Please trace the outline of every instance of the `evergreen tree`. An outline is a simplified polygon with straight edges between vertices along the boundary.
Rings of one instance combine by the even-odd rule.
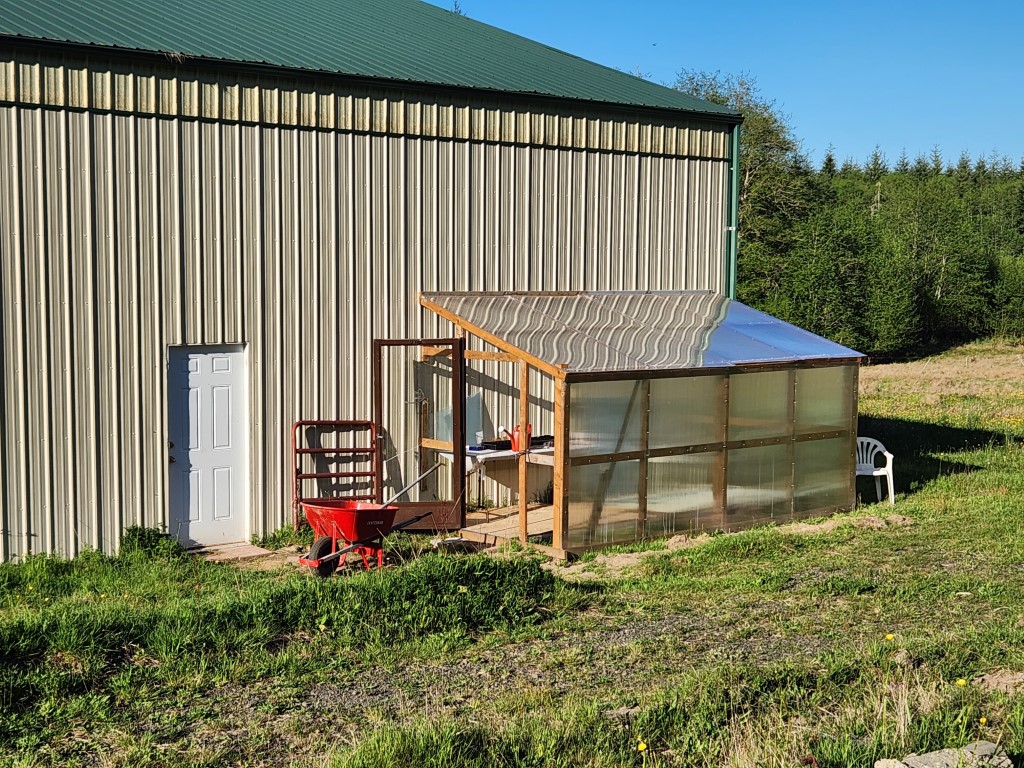
[[[777,298],[786,291],[779,283],[780,263],[787,262],[792,248],[796,226],[813,208],[816,202],[815,174],[800,148],[786,117],[779,112],[774,103],[762,97],[755,80],[746,74],[732,75],[683,69],[678,75],[675,87],[679,90],[709,101],[736,107],[744,116],[740,150],[740,188],[739,192],[740,254],[738,269],[738,294],[742,300],[771,312],[777,305]]]
[[[865,167],[864,172],[867,178],[873,183],[880,181],[882,177],[889,172],[885,157],[878,145],[876,145],[869,158]]]
[[[922,342],[950,343],[994,333],[1024,337],[1024,159],[1017,165],[994,152],[975,161],[965,152],[947,167],[939,147],[910,161],[904,149],[891,170],[879,145],[861,166],[847,157],[838,169],[834,147],[829,147],[819,169],[811,167],[784,116],[760,94],[752,77],[682,71],[676,87],[700,97],[738,107],[745,116],[741,154],[739,295],[743,300],[763,310],[870,354],[885,355],[906,353]]]
[[[838,169],[831,145],[826,153],[821,166],[820,173],[825,179],[830,180],[836,176]]]

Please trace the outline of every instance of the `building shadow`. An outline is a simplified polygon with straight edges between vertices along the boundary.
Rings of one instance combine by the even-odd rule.
[[[877,438],[894,456],[894,484],[897,493],[908,493],[941,476],[977,471],[980,466],[956,459],[937,458],[936,454],[956,454],[985,448],[992,445],[1004,445],[1008,439],[1018,443],[1022,441],[1018,438],[1008,438],[1004,433],[987,430],[961,428],[914,421],[861,415],[858,420],[858,436]],[[874,500],[874,483],[872,478],[858,478],[858,490],[864,501]]]

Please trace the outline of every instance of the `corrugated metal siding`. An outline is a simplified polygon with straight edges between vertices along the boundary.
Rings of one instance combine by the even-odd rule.
[[[194,67],[120,63],[101,58],[61,57],[0,51],[0,103],[124,113],[386,134],[675,156],[723,159],[728,157],[729,125],[680,114],[676,118],[608,108],[546,104],[512,96],[475,101],[440,91],[385,89],[347,83],[342,79],[222,75],[212,80],[210,71]]]
[[[111,550],[125,524],[159,525],[166,520],[166,357],[168,345],[245,343],[249,354],[253,533],[277,528],[287,520],[291,492],[286,474],[290,423],[296,418],[359,418],[370,414],[369,343],[374,338],[445,334],[451,331],[417,306],[418,291],[700,288],[721,291],[727,163],[721,160],[630,154],[108,113],[0,106],[0,320],[4,349],[0,359],[3,436],[0,445],[0,558],[31,549],[75,554],[87,546]],[[496,424],[518,412],[510,400],[489,403]],[[516,382],[511,365],[487,364],[486,373]]]

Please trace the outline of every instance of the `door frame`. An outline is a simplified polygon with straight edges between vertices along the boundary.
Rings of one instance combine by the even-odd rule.
[[[465,340],[461,338],[419,338],[415,339],[374,339],[372,353],[373,419],[375,431],[375,500],[379,505],[384,503],[384,430],[383,353],[386,348],[399,347],[447,347],[451,348],[452,372],[452,477],[451,501],[397,502],[396,525],[418,515],[432,513],[422,521],[411,526],[406,530],[451,530],[465,526],[465,449],[466,441],[464,416],[466,384],[465,353]]]
[[[163,471],[166,483],[165,508],[164,518],[168,534],[177,539],[173,530],[173,507],[170,452],[171,436],[170,389],[171,383],[170,357],[174,350],[180,350],[187,354],[191,351],[201,353],[230,352],[241,353],[244,366],[242,381],[244,386],[243,413],[241,419],[244,425],[244,438],[242,442],[243,478],[240,508],[243,512],[242,542],[248,542],[252,534],[253,526],[252,501],[253,497],[252,482],[252,442],[253,436],[251,420],[252,412],[249,344],[245,342],[231,343],[201,344],[166,344],[164,358],[164,453]],[[193,548],[208,546],[200,544]],[[215,547],[224,545],[208,545]]]

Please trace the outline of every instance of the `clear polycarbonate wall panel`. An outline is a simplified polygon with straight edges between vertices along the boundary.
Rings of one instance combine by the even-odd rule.
[[[719,486],[724,478],[722,467],[724,456],[721,451],[655,458],[648,461],[647,536],[656,537],[713,527],[720,525],[722,492]]]
[[[852,506],[851,478],[853,473],[853,463],[851,437],[837,439],[815,440],[796,443],[794,457],[794,506],[796,515],[840,507]]]
[[[725,423],[725,390],[723,376],[691,376],[678,378],[652,379],[650,385],[649,448],[655,449],[723,442]]]
[[[593,545],[631,542],[642,538],[639,517],[639,460],[570,467],[570,478],[568,528],[565,541],[568,548]]]
[[[730,525],[786,519],[791,518],[792,504],[791,498],[792,474],[791,444],[779,444],[764,446],[734,449],[728,451],[727,468],[728,487],[727,492],[728,515],[727,520]]]
[[[570,434],[570,456],[576,456],[615,453],[638,450],[641,446],[641,425],[645,406],[642,382],[633,380],[607,382],[579,383],[571,385],[569,414]]]
[[[852,420],[854,376],[855,367],[851,366],[833,366],[833,367],[798,369],[796,375],[795,413],[797,434],[806,434],[844,429],[850,429]]]
[[[729,419],[728,440],[733,441],[788,436],[792,433],[790,406],[793,396],[791,386],[791,370],[736,374],[730,377],[729,390]]]

